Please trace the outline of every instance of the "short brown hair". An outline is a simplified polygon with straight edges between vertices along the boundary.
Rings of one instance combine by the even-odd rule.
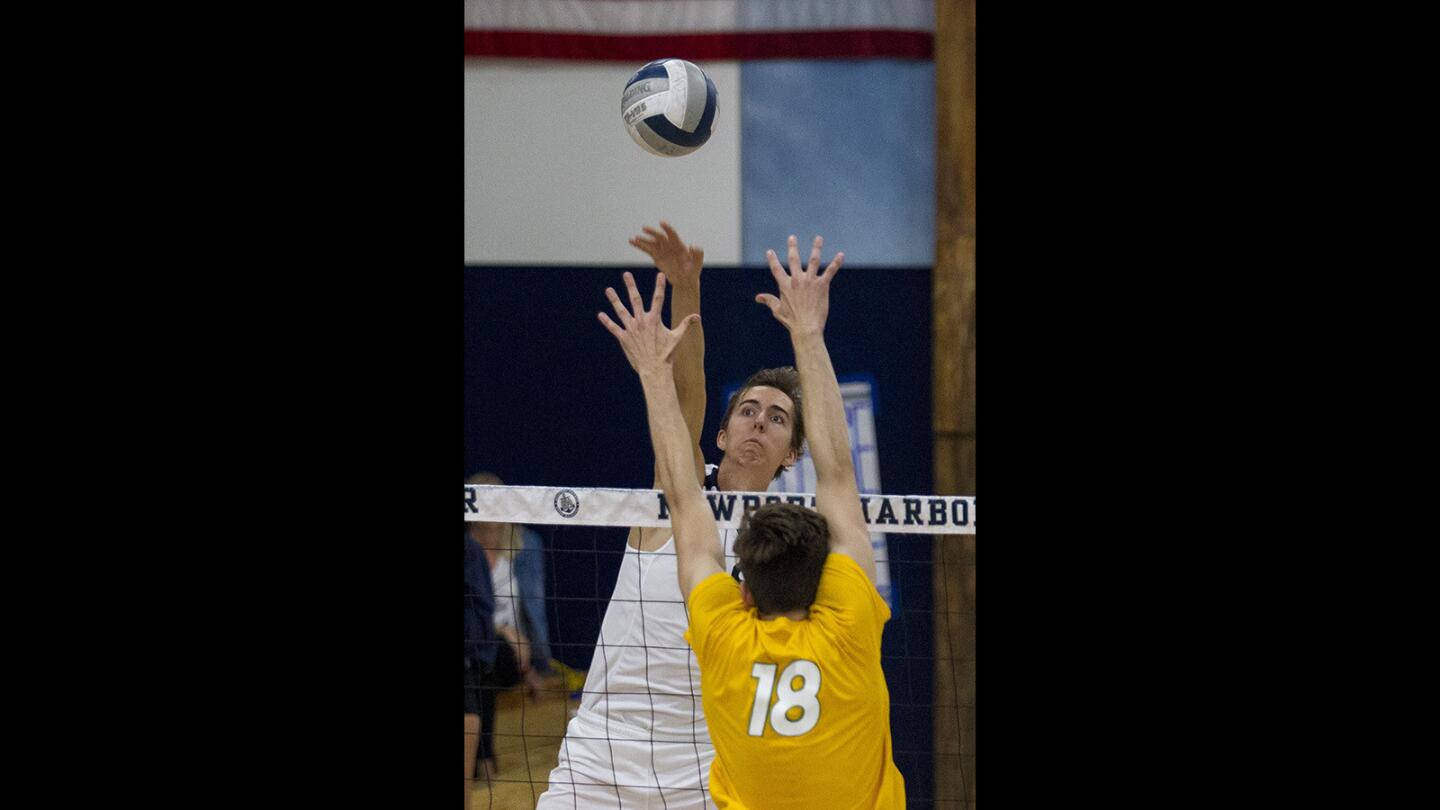
[[[772,387],[783,392],[792,400],[794,412],[791,416],[792,435],[791,446],[795,451],[797,460],[801,457],[805,435],[801,399],[800,378],[797,369],[791,366],[759,370],[751,375],[730,399],[720,424],[720,430],[728,429],[729,422],[735,410],[745,394],[752,388],[759,386]],[[783,465],[777,469],[774,478],[778,478],[786,469]]]
[[[734,547],[741,573],[760,613],[773,614],[809,608],[814,601],[829,548],[828,525],[823,515],[805,507],[788,503],[772,503],[760,507],[744,516]]]

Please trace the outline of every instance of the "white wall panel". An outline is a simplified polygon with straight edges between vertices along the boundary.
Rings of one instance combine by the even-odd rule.
[[[717,125],[710,141],[696,153],[675,159],[649,155],[631,140],[621,120],[619,106],[624,83],[640,64],[469,59],[465,60],[465,259],[467,264],[638,264],[649,260],[626,242],[641,226],[668,219],[688,241],[705,247],[707,265],[740,263],[740,163],[739,68],[736,62],[703,63],[718,91]]]

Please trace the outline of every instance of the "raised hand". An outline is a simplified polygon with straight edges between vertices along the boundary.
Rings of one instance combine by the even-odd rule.
[[[630,244],[648,255],[659,270],[665,274],[673,286],[680,288],[699,283],[703,262],[704,250],[696,246],[684,244],[676,230],[668,222],[660,221],[660,230],[647,226],[643,227],[644,236],[635,236],[630,239]]]
[[[606,293],[619,320],[619,325],[602,312],[598,314],[598,319],[617,339],[633,369],[640,374],[658,371],[669,372],[674,351],[690,326],[699,322],[699,314],[688,315],[674,330],[665,327],[661,318],[666,278],[664,273],[657,273],[655,288],[650,309],[646,310],[631,273],[627,272],[623,275],[627,289],[630,306],[628,310],[612,288],[606,288]]]
[[[815,236],[808,264],[801,267],[796,237],[792,234],[788,240],[788,260],[790,272],[786,273],[773,250],[767,251],[768,263],[778,286],[779,296],[761,293],[755,297],[756,302],[766,305],[775,317],[793,334],[822,333],[828,316],[829,285],[842,265],[844,253],[837,253],[823,272],[819,272],[822,242],[822,236]]]

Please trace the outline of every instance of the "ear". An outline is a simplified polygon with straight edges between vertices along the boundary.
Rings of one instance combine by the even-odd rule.
[[[743,604],[748,608],[755,608],[755,603],[753,597],[747,585],[743,579],[740,583],[740,590]]]
[[[726,438],[727,434],[725,429],[721,428],[718,432],[716,441],[716,445],[723,453],[726,449]]]
[[[791,447],[783,463],[782,464],[787,470],[794,466],[798,460],[799,453],[795,448]]]

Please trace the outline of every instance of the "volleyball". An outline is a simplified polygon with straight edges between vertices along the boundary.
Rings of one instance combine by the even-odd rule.
[[[627,82],[622,95],[621,113],[627,130],[636,143],[650,153],[665,157],[683,156],[695,151],[707,142],[713,131],[717,104],[716,88],[707,74],[695,64],[681,59],[670,58],[653,61],[640,68]]]

